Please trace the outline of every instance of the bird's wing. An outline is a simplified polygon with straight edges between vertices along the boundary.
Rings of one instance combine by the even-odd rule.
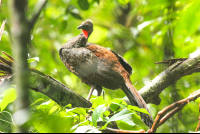
[[[132,68],[130,64],[125,60],[127,59],[125,59],[120,55],[112,50],[109,50],[113,52],[111,53],[114,53],[119,60],[119,61],[126,71],[131,75],[132,73]]]
[[[93,44],[94,45],[89,44],[85,47],[88,49],[93,53],[95,54],[98,59],[98,66],[97,71],[95,75],[91,76],[91,80],[89,80],[94,82],[92,83],[97,83],[97,85],[100,85],[107,88],[111,89],[115,89],[119,88],[120,83],[124,81],[122,76],[121,74],[121,70],[125,70],[124,71],[126,70],[121,66],[119,61],[115,54],[111,53],[113,52],[101,46]]]
[[[125,59],[119,54],[112,50],[108,49],[106,50],[108,50],[114,54],[118,59],[118,60],[127,72],[131,75],[132,73],[132,68],[130,64],[125,60],[127,59]],[[88,47],[92,45],[94,45],[98,46],[98,45],[88,42],[87,41],[86,47]]]

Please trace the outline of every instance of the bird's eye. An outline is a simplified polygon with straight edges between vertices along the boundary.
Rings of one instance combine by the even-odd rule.
[[[86,29],[90,29],[90,26],[88,25],[85,26]]]

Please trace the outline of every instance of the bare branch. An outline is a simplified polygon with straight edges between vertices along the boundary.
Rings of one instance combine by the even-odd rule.
[[[139,92],[147,103],[153,103],[158,105],[160,102],[159,94],[166,88],[170,85],[174,83],[181,78],[187,75],[191,75],[192,73],[199,72],[200,70],[199,66],[200,60],[200,54],[193,58],[189,58],[184,61],[178,61],[176,62],[164,71],[161,73],[148,84],[143,87]]]
[[[174,58],[176,59],[171,59],[163,61],[157,62],[154,64],[168,64],[166,65],[170,66],[178,61],[184,61],[188,59],[189,58]]]
[[[36,70],[35,71],[31,70],[31,84],[30,82],[31,87],[30,88],[34,90],[42,93],[46,95],[50,98],[52,99],[60,105],[62,106],[66,106],[67,104],[71,104],[73,108],[74,107],[79,107],[88,108],[92,106],[91,102],[86,100],[86,99],[81,96],[70,89],[61,83],[50,76],[46,75],[43,75],[39,74],[40,72]]]
[[[34,26],[36,22],[36,21],[38,18],[42,10],[46,4],[47,2],[47,0],[41,0],[36,4],[35,9],[35,13],[31,20],[29,21],[30,25],[31,30]]]
[[[165,108],[161,111],[159,111],[153,124],[151,129],[147,131],[149,132],[147,133],[155,133],[158,127],[164,123],[171,117],[176,113],[182,109],[185,105],[189,103],[189,101],[193,101],[197,99],[199,96],[200,98],[200,90],[195,91],[194,93],[190,94],[188,98],[178,101],[172,104]],[[167,113],[170,111],[172,111],[168,114]],[[167,115],[165,116],[164,116],[166,113]]]
[[[163,124],[170,118],[179,111],[183,109],[182,108],[187,104],[183,105],[179,107],[176,108],[169,113],[161,119],[158,125],[159,126],[161,126]]]

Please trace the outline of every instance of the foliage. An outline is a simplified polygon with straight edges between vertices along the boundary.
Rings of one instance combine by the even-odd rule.
[[[116,121],[119,128],[129,130],[139,130],[141,127],[145,129],[145,124],[141,121],[140,117],[137,112],[142,112],[147,113],[146,109],[139,109],[138,107],[134,107],[126,104],[122,99],[116,99],[106,102],[102,97],[98,97],[93,99],[92,98],[93,106],[90,108],[85,109],[80,107],[73,108],[69,105],[65,106],[66,107],[61,107],[52,100],[47,101],[41,98],[32,103],[31,108],[32,114],[31,119],[29,119],[30,126],[35,127],[30,129],[30,131],[44,133],[77,132],[100,132],[97,124],[100,122],[106,124],[100,129],[105,129],[111,122]],[[12,94],[15,89],[12,88],[7,90],[3,93],[4,95],[2,102],[1,101],[2,106],[6,107],[9,103],[7,98]],[[14,122],[8,122],[2,119],[5,123],[9,123],[15,125]],[[112,110],[108,110],[106,106],[110,106],[108,107]],[[9,102],[13,102],[15,99],[14,99]],[[7,103],[5,104],[5,100]],[[11,120],[13,120],[12,118],[11,116]],[[89,115],[92,114],[92,116]]]
[[[94,22],[94,31],[89,39],[89,42],[95,43],[111,49],[122,55],[133,67],[133,73],[130,78],[137,89],[141,88],[166,68],[167,66],[153,64],[156,62],[172,58],[181,58],[194,55],[194,50],[199,49],[200,35],[200,19],[199,21],[200,12],[199,8],[200,4],[200,0],[116,0],[112,1],[102,0],[50,0],[43,10],[32,32],[30,44],[28,44],[29,54],[29,66],[37,69],[53,77],[66,85],[82,96],[86,98],[90,88],[74,75],[67,70],[60,59],[58,53],[59,48],[69,39],[79,34],[82,31],[76,30],[83,20],[90,19]],[[98,123],[105,123],[103,129],[114,121],[116,121],[119,128],[129,130],[147,129],[135,111],[146,112],[135,107],[127,105],[122,99],[112,99],[115,98],[121,98],[126,95],[120,90],[112,90],[104,89],[105,93],[105,101],[100,97],[93,99],[93,107],[89,109],[77,108],[72,109],[68,105],[66,110],[58,105],[47,97],[37,92],[31,91],[30,98],[32,105],[30,105],[32,117],[29,121],[30,131],[37,132],[81,132],[85,131],[94,132],[99,132]],[[183,78],[173,85],[169,87],[160,94],[161,104],[157,106],[153,104],[148,105],[154,117],[161,109],[174,102],[187,97],[191,93],[198,89],[200,81],[198,73]],[[194,131],[198,123],[198,106],[199,98],[196,102],[186,106],[183,110],[174,116],[159,128],[156,132],[189,132]],[[0,89],[0,106],[1,110],[0,117],[0,132],[11,132],[10,124],[14,125],[12,120],[13,108],[13,102],[16,96],[14,86],[9,86]],[[0,44],[0,50],[11,54],[13,49],[10,32],[11,19],[7,1],[2,1],[0,12],[0,25],[7,17],[7,22],[5,28]],[[25,14],[30,18],[38,1],[33,0],[29,0],[28,7]],[[106,107],[110,107],[111,111],[107,111]],[[91,114],[91,118],[86,118]]]

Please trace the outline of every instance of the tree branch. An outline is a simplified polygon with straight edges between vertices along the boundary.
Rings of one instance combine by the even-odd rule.
[[[188,96],[188,98],[178,101],[168,106],[161,111],[159,111],[156,117],[156,119],[155,119],[151,129],[147,131],[149,132],[147,133],[155,133],[158,127],[164,123],[171,117],[176,113],[182,109],[185,105],[189,103],[189,101],[195,101],[199,96],[200,98],[200,90],[198,90]],[[168,114],[167,113],[170,111],[172,111]],[[166,113],[167,115],[165,116],[164,116]]]
[[[81,96],[70,89],[63,84],[56,80],[50,76],[43,74],[38,74],[41,73],[36,70],[31,69],[31,86],[30,88],[34,90],[42,93],[48,96],[48,97],[52,99],[59,104],[59,105],[64,106],[71,103],[72,107],[81,107],[88,108],[92,106],[91,102],[86,100],[86,99]]]
[[[34,26],[36,22],[36,21],[38,18],[42,10],[45,6],[47,2],[47,0],[42,0],[38,1],[38,2],[35,7],[35,13],[33,17],[32,18],[31,20],[30,18],[29,25],[30,23],[30,27],[32,30]]]
[[[173,108],[175,109],[170,112],[165,116],[161,119],[158,125],[159,126],[161,126],[163,124],[170,118],[179,111],[183,109],[182,108],[186,105],[182,105],[179,107]]]
[[[161,99],[160,101],[159,95],[163,90],[169,86],[174,83],[181,78],[187,75],[191,75],[193,73],[199,72],[200,70],[199,64],[200,62],[200,54],[193,58],[189,58],[184,61],[178,61],[176,62],[164,71],[161,73],[148,84],[143,87],[139,92],[147,103],[152,103],[157,105],[160,104]]]
[[[29,88],[37,92],[40,92],[46,95],[53,100],[59,104],[59,105],[64,106],[71,103],[72,107],[81,107],[88,108],[92,106],[91,102],[86,100],[86,99],[81,96],[70,89],[66,86],[50,76],[43,73],[33,68],[31,68],[30,71],[30,77],[29,75],[30,81]],[[9,85],[8,83],[12,84],[12,77],[16,74],[12,74],[12,69],[11,65],[13,62],[13,58],[4,52],[3,53],[9,58],[7,59],[6,59],[1,56],[0,57],[0,71],[4,72],[4,75],[0,77],[0,87],[7,85]]]

